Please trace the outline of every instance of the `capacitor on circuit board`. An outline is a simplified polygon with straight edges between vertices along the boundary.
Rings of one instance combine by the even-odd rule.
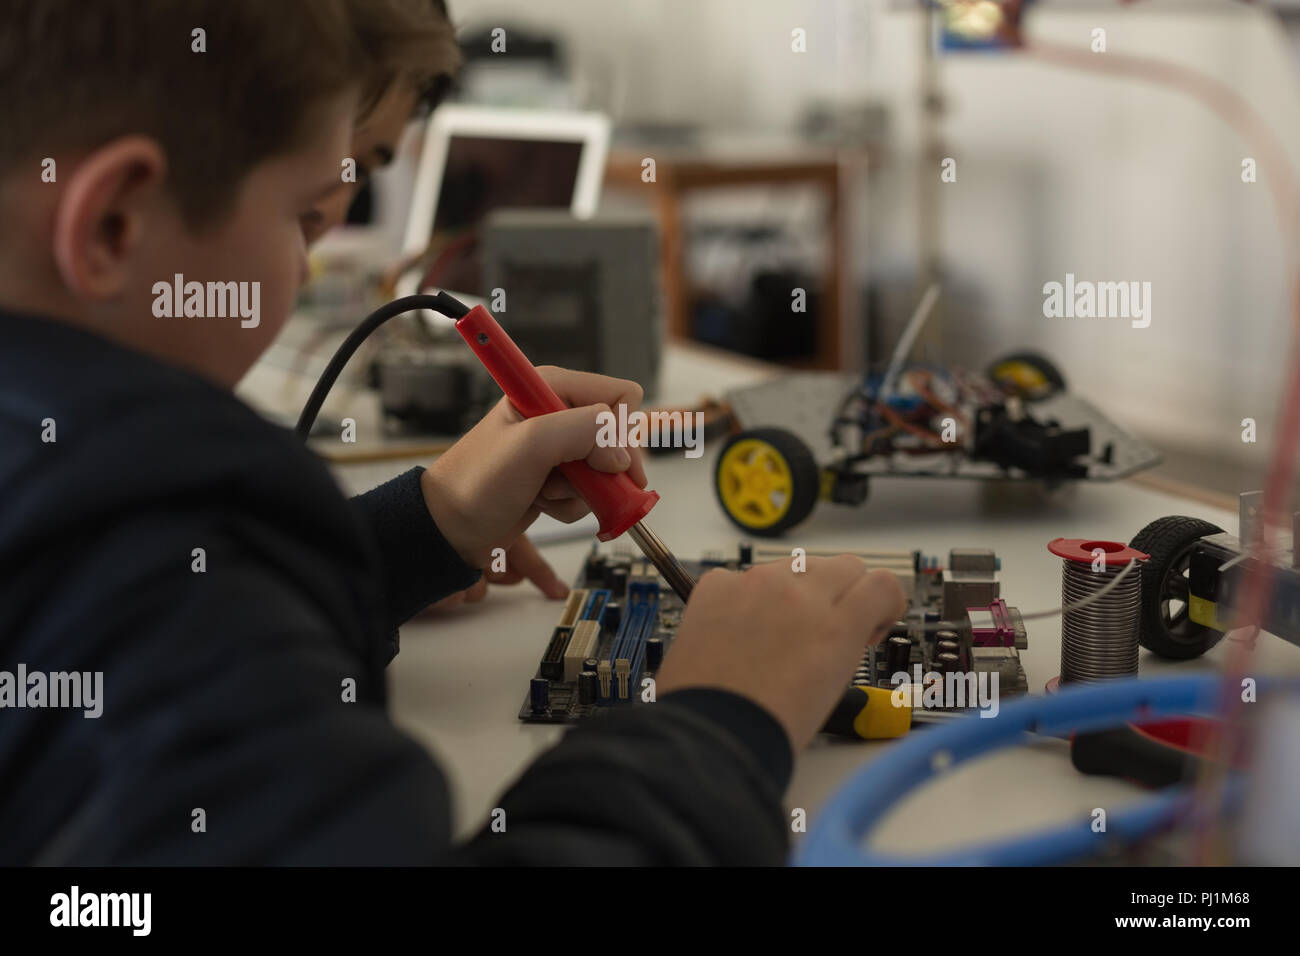
[[[607,587],[617,596],[621,596],[626,592],[629,578],[629,570],[627,566],[618,566],[607,575]]]
[[[580,704],[590,705],[595,702],[599,691],[599,683],[594,661],[589,661],[593,668],[580,672],[578,679],[578,700]]]
[[[891,675],[907,671],[910,665],[912,645],[911,638],[905,635],[894,634],[888,638],[885,646],[887,671]]]
[[[956,640],[938,640],[935,644],[935,656],[937,657],[941,655],[948,654],[954,655],[960,664],[962,655],[960,642]]]
[[[530,705],[533,712],[538,714],[543,713],[549,708],[549,681],[541,677],[536,677],[530,680]]]
[[[660,638],[654,637],[647,640],[645,646],[645,665],[647,669],[653,672],[658,670],[662,663],[665,651],[664,641]]]

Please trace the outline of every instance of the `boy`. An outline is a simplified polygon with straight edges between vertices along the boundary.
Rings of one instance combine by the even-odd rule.
[[[390,0],[194,0],[181,5],[165,0],[0,0],[0,58],[5,136],[0,149],[0,664],[0,863],[87,864],[246,863],[780,863],[788,834],[780,802],[793,758],[833,706],[865,643],[900,613],[903,598],[891,575],[866,574],[854,558],[811,561],[805,575],[780,565],[702,578],[659,679],[659,702],[574,731],[526,772],[501,800],[509,828],[452,847],[446,782],[427,754],[387,720],[383,671],[397,626],[428,603],[473,583],[492,548],[511,546],[541,509],[573,521],[586,510],[553,468],[572,459],[645,480],[634,453],[595,446],[597,412],[641,397],[635,384],[551,368],[543,372],[573,410],[523,422],[505,401],[440,459],[348,503],[300,442],[261,420],[228,393],[284,322],[305,272],[305,236],[334,186],[376,63],[402,59],[402,51],[450,49],[450,32],[428,5]],[[241,312],[160,309],[157,292],[174,281],[238,289]],[[66,675],[80,675],[83,700],[71,701]]]

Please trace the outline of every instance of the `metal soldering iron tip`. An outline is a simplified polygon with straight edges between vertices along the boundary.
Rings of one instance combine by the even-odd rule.
[[[696,582],[652,529],[641,520],[627,530],[640,549],[653,564],[683,602],[687,602]]]

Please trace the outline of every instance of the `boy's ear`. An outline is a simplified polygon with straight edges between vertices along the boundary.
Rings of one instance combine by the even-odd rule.
[[[91,152],[77,164],[60,195],[55,211],[52,240],[54,260],[64,282],[71,293],[84,300],[105,300],[120,294],[128,279],[127,260],[142,236],[144,221],[155,203],[166,173],[166,159],[163,149],[155,140],[142,136],[123,136]]]

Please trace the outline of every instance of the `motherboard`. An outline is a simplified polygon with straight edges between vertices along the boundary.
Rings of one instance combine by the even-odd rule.
[[[995,696],[1025,693],[1029,685],[1019,656],[1028,643],[1020,613],[1000,597],[999,562],[991,549],[952,549],[945,562],[917,551],[851,551],[871,569],[882,568],[895,573],[909,598],[908,610],[879,645],[866,649],[840,707],[827,726],[827,732],[859,737],[894,736],[892,732],[870,731],[868,722],[853,719],[866,707],[866,687],[895,691],[906,684],[911,722],[940,719],[985,706],[989,687]],[[627,550],[592,548],[550,634],[518,715],[523,722],[576,723],[620,707],[639,706],[654,701],[653,677],[670,649],[685,610],[682,602],[647,560]],[[793,560],[791,551],[741,545],[734,559],[715,554],[682,564],[696,578],[714,567],[742,571],[756,563]]]

